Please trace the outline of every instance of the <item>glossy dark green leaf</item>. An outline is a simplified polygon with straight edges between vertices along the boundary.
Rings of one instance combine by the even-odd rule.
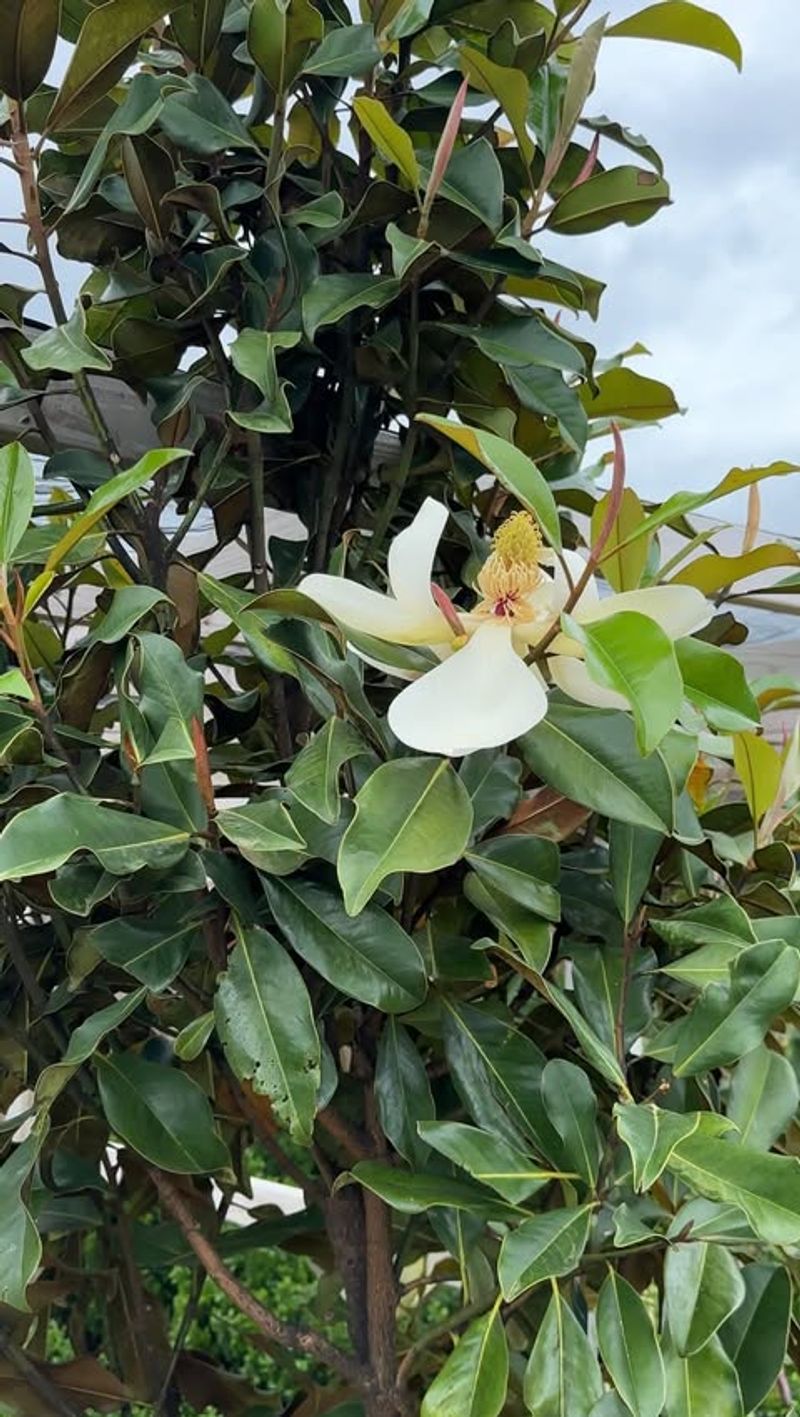
[[[364,741],[355,729],[344,719],[333,717],[322,727],[296,757],[286,775],[285,782],[293,794],[309,811],[326,822],[333,823],[338,820],[340,812],[339,775],[344,764],[367,751]]]
[[[505,1403],[509,1370],[508,1350],[502,1322],[496,1306],[489,1313],[470,1324],[425,1394],[420,1411],[422,1417],[497,1417]]]
[[[45,1068],[40,1074],[36,1084],[35,1102],[44,1106],[49,1106],[72,1078],[79,1067],[90,1059],[101,1042],[116,1028],[130,1016],[146,997],[146,988],[139,988],[130,994],[122,996],[113,1003],[91,1015],[80,1024],[71,1035],[63,1057],[60,1061]]]
[[[722,1245],[704,1242],[675,1245],[668,1251],[665,1263],[665,1303],[670,1335],[679,1355],[688,1356],[701,1350],[725,1321],[743,1302],[745,1290],[740,1268],[735,1258]]]
[[[164,134],[180,148],[200,157],[208,157],[230,150],[248,149],[255,146],[243,122],[215,86],[201,75],[194,74],[188,87],[169,93],[165,99],[159,121]]]
[[[87,13],[66,72],[47,120],[48,131],[57,131],[74,125],[91,107],[107,95],[134,57],[138,40],[164,13],[163,0],[127,0],[122,8],[113,0]]]
[[[203,935],[202,919],[179,897],[165,900],[152,914],[111,920],[88,931],[86,940],[103,958],[125,970],[157,993],[173,980],[183,967],[193,947],[202,945]]]
[[[555,1291],[537,1333],[536,1340],[526,1368],[523,1388],[525,1405],[532,1417],[588,1417],[603,1392],[603,1384],[599,1364],[585,1331],[561,1294]]]
[[[554,1209],[526,1220],[507,1234],[502,1244],[498,1264],[498,1277],[504,1298],[509,1301],[546,1279],[558,1278],[576,1269],[587,1243],[592,1213],[591,1205],[574,1209]]]
[[[626,823],[614,820],[609,823],[609,872],[616,905],[626,926],[632,922],[648,884],[655,858],[664,840],[663,834],[643,827],[634,827]]]
[[[595,1183],[601,1152],[601,1142],[597,1124],[597,1099],[587,1075],[576,1065],[565,1059],[555,1058],[547,1063],[542,1074],[542,1097],[550,1121],[558,1133],[562,1144],[560,1162],[563,1169],[576,1173],[591,1187]]]
[[[435,1117],[435,1106],[425,1065],[408,1031],[391,1015],[385,1022],[379,1041],[375,1069],[375,1096],[382,1129],[394,1148],[411,1164],[423,1165],[430,1149],[418,1129]]]
[[[88,798],[62,792],[17,813],[0,835],[0,880],[18,879],[54,870],[78,851],[84,850],[93,854],[105,869],[117,875],[127,874],[149,866],[169,867],[177,862],[185,852],[188,842],[188,833],[162,823],[104,806]]]
[[[696,1132],[673,1147],[668,1167],[697,1193],[710,1199],[735,1206],[744,1212],[757,1235],[765,1241],[783,1245],[797,1244],[800,1239],[800,1159],[760,1151]]]
[[[112,1130],[138,1153],[157,1166],[177,1174],[201,1174],[215,1171],[229,1165],[229,1151],[215,1131],[210,1103],[201,1088],[185,1074],[176,1069],[146,1060],[134,1053],[95,1058],[95,1065],[103,1110]]]
[[[537,1165],[531,1157],[492,1132],[459,1122],[431,1121],[418,1123],[419,1136],[435,1150],[464,1169],[477,1181],[491,1188],[512,1204],[520,1204],[554,1178],[554,1172]]]
[[[492,147],[485,139],[481,138],[470,143],[469,148],[455,148],[439,190],[438,200],[447,200],[471,213],[491,231],[498,231],[503,222],[503,199],[504,187],[502,170]]]
[[[276,1116],[299,1143],[310,1143],[320,1079],[320,1042],[306,984],[290,955],[272,936],[262,929],[237,927],[235,946],[229,957],[227,970],[220,976],[215,997],[216,1027],[232,1069],[240,1079],[252,1080],[255,1091],[268,1096]]]
[[[4,41],[0,55],[0,90],[10,98],[23,102],[36,90],[48,71],[58,35],[60,11],[60,0],[9,0],[3,17],[5,29]]]
[[[247,37],[249,53],[273,90],[278,95],[285,94],[301,70],[313,45],[322,39],[324,28],[322,14],[307,0],[255,0],[249,15]]]
[[[376,1161],[361,1161],[352,1169],[352,1177],[402,1214],[418,1214],[431,1208],[446,1207],[489,1218],[509,1220],[515,1217],[516,1210],[474,1183],[428,1170],[424,1172],[410,1170]]]
[[[46,1132],[46,1125],[40,1124],[21,1142],[11,1152],[0,1167],[0,1301],[13,1309],[29,1312],[26,1290],[41,1263],[42,1247],[38,1231],[22,1198],[22,1191],[36,1163]]]
[[[670,202],[670,190],[666,181],[651,170],[630,166],[621,166],[595,175],[567,191],[556,203],[548,220],[549,228],[561,235],[581,235],[600,230],[619,222],[633,227],[647,220]]]
[[[321,41],[306,59],[303,65],[303,74],[308,75],[339,77],[356,77],[367,73],[380,62],[381,52],[376,42],[374,30],[372,24],[355,24],[329,30]]]
[[[560,920],[560,901],[557,888],[559,873],[559,853],[555,844],[532,836],[504,834],[469,848],[465,854],[467,860],[481,879],[526,909],[554,922]]]
[[[33,509],[35,497],[35,476],[32,462],[25,448],[19,442],[13,442],[0,449],[0,565],[7,565],[28,527]]]
[[[766,1398],[782,1370],[785,1357],[792,1303],[792,1288],[788,1272],[783,1266],[769,1263],[746,1264],[742,1270],[745,1292],[743,1301],[721,1328],[720,1337],[723,1347],[736,1368],[745,1411],[749,1413],[758,1407]]]
[[[473,832],[477,838],[498,820],[510,818],[520,796],[519,782],[521,767],[517,759],[495,749],[483,749],[467,755],[461,764],[459,775],[469,794],[473,808]]]
[[[722,1064],[730,1063],[759,1044],[776,1016],[793,1000],[800,980],[800,953],[779,941],[766,941],[745,950],[737,956],[731,967],[729,984],[710,984],[681,1022],[674,1039],[673,1068],[677,1076],[692,1076]]]
[[[336,867],[348,915],[357,916],[389,874],[406,871],[428,873],[447,867],[459,860],[468,842],[472,824],[472,808],[465,788],[447,759],[424,757],[396,760],[383,765],[371,774],[355,798],[355,814],[342,839]]]
[[[299,865],[307,846],[283,803],[266,798],[220,812],[216,819],[219,830],[225,838],[235,844],[244,858],[259,869],[269,871]]]
[[[303,324],[309,339],[313,339],[319,327],[337,323],[351,312],[365,306],[374,309],[383,307],[397,296],[400,290],[400,282],[394,279],[354,273],[341,275],[335,274],[320,276],[306,293],[303,300]]]
[[[212,56],[219,39],[225,14],[225,0],[191,0],[175,8],[170,18],[172,31],[179,45],[201,72],[205,70]]]
[[[307,880],[265,878],[264,885],[271,910],[280,929],[291,946],[328,981],[344,993],[391,1013],[403,1013],[415,1007],[424,999],[426,984],[422,958],[414,942],[391,916],[376,906],[368,906],[355,920],[347,914],[338,893]]]
[[[727,1108],[727,1116],[737,1127],[741,1144],[767,1152],[784,1132],[794,1117],[800,1104],[800,1086],[794,1069],[786,1057],[762,1044],[738,1061],[732,1076]]]
[[[601,1356],[618,1392],[634,1417],[657,1417],[661,1413],[665,1397],[665,1380],[663,1363],[659,1346],[650,1316],[640,1295],[622,1276],[611,1269],[599,1293],[596,1315],[598,1339]]]
[[[709,1135],[727,1130],[725,1120],[710,1113],[693,1112],[684,1114],[667,1110],[652,1103],[637,1104],[626,1102],[615,1105],[614,1113],[618,1134],[629,1150],[633,1167],[633,1178],[635,1189],[641,1192],[649,1191],[670,1163],[674,1149],[683,1141],[699,1133]]]
[[[627,1089],[623,1071],[616,1056],[588,1022],[568,994],[555,984],[543,981],[540,987],[544,995],[568,1022],[580,1044],[587,1061],[620,1092],[625,1093]]]
[[[575,997],[582,1014],[600,1039],[612,1051],[622,1050],[627,1051],[635,1039],[645,1031],[653,1013],[652,997],[656,974],[656,957],[652,949],[640,947],[631,960],[623,945],[600,946],[594,943],[570,945]]]
[[[542,780],[555,787],[566,796],[614,819],[660,831],[671,832],[675,809],[671,776],[663,757],[657,752],[644,759],[637,753],[633,723],[620,712],[592,709],[556,700],[551,702],[547,717],[519,741],[526,761]]]
[[[743,1417],[742,1403],[735,1367],[725,1352],[718,1338],[713,1338],[703,1349],[687,1358],[683,1358],[673,1351],[665,1348],[665,1367],[667,1387],[666,1411],[669,1417],[707,1417],[712,1411],[715,1417]]]
[[[543,972],[549,959],[552,942],[552,927],[544,920],[475,874],[469,874],[464,880],[464,896],[492,922],[501,937],[506,936],[514,943],[527,964],[537,972]]]

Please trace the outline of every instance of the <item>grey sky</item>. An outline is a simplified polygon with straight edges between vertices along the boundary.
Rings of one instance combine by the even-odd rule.
[[[631,229],[621,226],[583,238],[545,238],[542,245],[551,254],[608,282],[599,323],[588,332],[606,354],[641,340],[653,353],[637,367],[672,384],[687,415],[629,435],[627,443],[631,481],[646,495],[663,496],[677,488],[709,486],[731,466],[765,463],[780,457],[800,461],[800,439],[795,412],[797,375],[795,367],[800,293],[796,252],[800,210],[800,99],[796,57],[800,49],[800,2],[793,0],[710,0],[738,32],[746,54],[742,76],[721,57],[672,45],[613,39],[603,45],[590,113],[605,113],[646,136],[662,153],[674,203],[647,224]],[[800,534],[794,478],[763,484],[763,525],[785,535]],[[642,7],[645,0],[595,0],[588,19],[607,10],[615,20]],[[0,205],[4,215],[18,214],[19,202],[12,173],[0,168]],[[31,266],[0,255],[0,279],[31,285]],[[1,238],[18,245],[21,229],[4,227]],[[724,512],[739,520],[745,510],[739,500]],[[608,147],[607,160],[625,161],[624,150]],[[38,302],[30,309],[44,316],[47,308]]]

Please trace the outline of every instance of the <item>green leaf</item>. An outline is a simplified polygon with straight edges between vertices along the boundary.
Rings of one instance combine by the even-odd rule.
[[[469,848],[465,854],[467,860],[481,879],[530,911],[557,923],[560,918],[560,900],[557,888],[560,866],[558,849],[555,843],[531,836],[507,834],[490,839]]]
[[[248,21],[247,42],[249,53],[276,95],[286,94],[303,68],[306,60],[314,45],[324,37],[324,23],[321,13],[307,0],[254,0]]]
[[[739,1060],[732,1076],[726,1114],[739,1130],[739,1139],[743,1145],[767,1152],[784,1132],[794,1117],[800,1105],[800,1086],[794,1069],[786,1057],[763,1045],[760,1045]]]
[[[160,603],[167,601],[166,594],[151,586],[127,585],[116,590],[108,610],[98,615],[83,644],[83,648],[96,643],[113,644],[127,637],[136,625]]]
[[[575,1209],[554,1209],[526,1220],[505,1236],[501,1247],[498,1265],[498,1278],[504,1299],[510,1301],[544,1280],[557,1278],[570,1273],[577,1268],[587,1242],[593,1207],[588,1205]]]
[[[724,1245],[702,1242],[675,1245],[667,1252],[664,1271],[666,1315],[671,1338],[678,1353],[685,1358],[703,1349],[725,1321],[741,1304],[745,1295],[745,1288],[738,1263]]]
[[[116,0],[111,1],[89,11],[84,21],[67,70],[47,119],[46,130],[52,132],[71,127],[90,108],[109,93],[135,56],[138,40],[157,20],[161,19],[168,7],[164,0],[127,0],[121,8]]]
[[[546,481],[530,458],[510,442],[491,433],[430,414],[418,415],[418,421],[426,424],[461,447],[485,466],[525,509],[535,516],[550,544],[560,549],[561,543],[559,519],[553,495]]]
[[[743,666],[733,656],[717,646],[690,638],[677,641],[675,651],[683,680],[685,694],[704,714],[710,725],[722,733],[742,731],[760,724],[760,709],[749,688]]]
[[[117,503],[141,488],[159,472],[175,461],[188,456],[184,451],[172,448],[159,448],[148,452],[131,467],[115,475],[93,492],[84,510],[75,517],[66,531],[49,554],[45,567],[45,573],[52,573],[58,568],[72,550],[106,515]]]
[[[658,1417],[662,1410],[665,1397],[665,1375],[660,1349],[648,1311],[636,1290],[611,1268],[599,1294],[596,1314],[598,1339],[601,1356],[618,1392],[634,1417]]]
[[[386,1018],[379,1040],[376,1061],[374,1086],[379,1119],[383,1131],[392,1146],[411,1164],[423,1165],[430,1150],[418,1129],[435,1117],[435,1106],[424,1062],[409,1033],[393,1016]]]
[[[529,81],[521,69],[503,66],[494,62],[480,50],[468,46],[461,49],[460,60],[462,69],[472,85],[487,95],[500,105],[510,121],[523,160],[527,165],[533,157],[534,145],[527,127],[527,115],[530,98]]]
[[[720,1337],[723,1347],[736,1368],[745,1411],[749,1413],[760,1406],[774,1385],[784,1365],[792,1306],[792,1291],[789,1275],[783,1266],[766,1263],[746,1264],[742,1270],[745,1292],[743,1301],[721,1328]]]
[[[632,227],[649,219],[670,202],[670,190],[666,181],[651,169],[642,169],[631,165],[614,168],[592,176],[560,197],[551,210],[547,223],[548,228],[560,235],[581,235],[601,230],[620,222]]]
[[[235,844],[244,858],[259,869],[269,871],[284,864],[298,864],[306,849],[306,843],[295,826],[286,808],[281,802],[269,799],[254,802],[220,812],[216,819],[219,830],[225,838]]]
[[[4,40],[0,55],[0,90],[11,99],[23,102],[38,88],[48,71],[58,36],[60,12],[60,0],[8,0],[4,10]]]
[[[188,87],[167,93],[160,115],[160,126],[166,136],[180,148],[201,157],[212,157],[232,149],[254,149],[256,146],[245,125],[213,83],[198,74],[193,74],[188,81]]]
[[[600,1036],[594,1030],[566,993],[550,981],[540,981],[540,990],[549,1001],[568,1021],[579,1042],[588,1061],[618,1090],[623,1093],[627,1092],[627,1086],[622,1069],[616,1057]]]
[[[608,36],[639,38],[667,41],[712,51],[726,57],[740,70],[742,66],[742,50],[737,37],[726,21],[716,14],[685,0],[662,0],[614,24],[605,31]]]
[[[594,942],[583,944],[577,941],[570,943],[567,953],[571,954],[573,969],[573,988],[580,1011],[599,1039],[612,1051],[627,1051],[635,1039],[646,1030],[652,1015],[651,999],[656,959],[652,949],[639,947],[631,961],[622,943],[599,946]]]
[[[616,906],[625,924],[629,925],[633,919],[649,883],[655,859],[664,839],[663,833],[640,827],[633,827],[624,822],[613,820],[609,824],[609,874]]]
[[[21,443],[13,442],[0,449],[0,565],[7,565],[28,527],[32,515],[35,499],[35,475],[31,458]]]
[[[402,284],[394,278],[380,278],[370,274],[348,274],[319,275],[304,294],[302,304],[303,324],[309,340],[313,340],[318,329],[323,325],[337,324],[349,313],[364,306],[375,309],[387,304],[399,294]]]
[[[421,1003],[427,990],[422,958],[414,942],[391,916],[376,906],[369,906],[353,920],[346,911],[337,892],[307,880],[264,878],[264,886],[270,908],[279,927],[292,947],[319,973],[340,991],[390,1013],[408,1011]]]
[[[189,3],[180,4],[170,16],[171,29],[181,49],[202,72],[212,58],[219,40],[225,14],[226,0],[189,0]]]
[[[147,989],[141,987],[88,1017],[71,1034],[67,1048],[61,1060],[44,1068],[37,1079],[35,1091],[35,1105],[47,1107],[55,1100],[79,1068],[90,1059],[101,1042],[115,1029],[130,1016],[146,997]]]
[[[580,397],[587,415],[591,419],[623,418],[634,422],[648,422],[678,414],[680,410],[672,390],[664,383],[644,376],[632,369],[621,366],[606,371],[598,376],[595,391],[586,384],[581,390]],[[614,541],[610,543],[601,561],[604,571],[607,557],[612,567],[619,562],[622,553],[615,546],[629,547],[648,537],[650,517],[642,517],[625,530],[621,526]]]
[[[800,981],[800,952],[776,940],[752,946],[738,955],[731,965],[730,984],[711,984],[698,999],[690,1013],[682,1018],[674,1039],[673,1070],[677,1076],[695,1076],[714,1067],[732,1063],[759,1044],[777,1015],[792,1002]]]
[[[0,698],[15,697],[33,701],[34,694],[32,689],[21,670],[14,668],[0,673]]]
[[[525,1405],[532,1417],[588,1417],[603,1392],[603,1383],[597,1359],[584,1329],[561,1294],[555,1290],[538,1330],[535,1343],[526,1368],[523,1388]]]
[[[425,1394],[421,1408],[421,1417],[498,1417],[505,1403],[509,1368],[508,1350],[502,1322],[496,1305],[489,1313],[470,1324]]]
[[[479,837],[499,820],[508,820],[512,815],[520,797],[519,781],[521,772],[521,765],[518,760],[497,749],[483,749],[472,753],[465,757],[459,770],[459,775],[469,794],[473,809],[473,835]]]
[[[35,371],[54,371],[74,373],[85,369],[107,371],[111,369],[112,362],[108,354],[88,338],[85,331],[85,313],[79,304],[66,324],[56,326],[40,335],[26,348],[22,350],[22,356],[26,364]]]
[[[13,1150],[0,1167],[0,1301],[11,1308],[30,1313],[26,1291],[40,1265],[42,1249],[38,1231],[22,1198],[22,1190],[36,1163],[46,1132],[46,1126],[39,1125]]]
[[[734,766],[741,781],[754,823],[758,824],[767,811],[773,806],[781,784],[782,760],[776,749],[767,738],[747,730],[733,734]]]
[[[101,1103],[111,1129],[137,1152],[155,1165],[175,1174],[201,1174],[216,1171],[230,1164],[228,1149],[216,1133],[210,1104],[202,1089],[185,1074],[173,1068],[149,1061],[134,1053],[95,1058]]]
[[[367,752],[367,748],[357,731],[344,719],[332,717],[313,737],[295,758],[285,777],[286,785],[303,806],[323,821],[333,824],[340,818],[339,774],[345,763]]]
[[[648,560],[649,542],[645,539],[625,545],[624,549],[615,553],[615,547],[626,540],[644,518],[644,511],[637,493],[631,488],[625,487],[623,491],[619,506],[606,539],[602,563],[604,576],[615,592],[625,592],[639,587]],[[611,503],[612,494],[610,490],[596,502],[591,519],[591,542],[595,543],[604,527]]]
[[[522,1203],[554,1178],[555,1172],[538,1167],[526,1153],[516,1148],[495,1133],[460,1122],[421,1121],[418,1126],[419,1136],[435,1150],[464,1169],[477,1181],[490,1187],[512,1204]]]
[[[417,1172],[376,1161],[361,1161],[353,1169],[350,1176],[402,1214],[418,1214],[432,1208],[443,1207],[461,1210],[488,1218],[508,1220],[515,1218],[517,1211],[482,1188],[470,1182],[429,1171]]]
[[[263,398],[255,409],[245,412],[231,410],[230,417],[241,426],[254,431],[273,434],[292,431],[292,415],[285,392],[286,381],[279,378],[276,365],[276,355],[278,351],[295,347],[301,338],[300,332],[286,331],[263,331],[247,328],[241,331],[230,347],[231,360],[238,373],[258,388]]]
[[[503,222],[504,181],[502,169],[493,148],[484,138],[474,140],[466,147],[455,149],[451,157],[436,200],[447,200],[468,211],[492,232],[498,232]],[[426,167],[423,173],[426,183],[430,172]]]
[[[687,948],[698,945],[725,944],[741,949],[756,943],[756,936],[750,918],[741,906],[729,895],[722,894],[701,905],[661,919],[653,918],[652,926],[658,935],[674,947]]]
[[[329,31],[304,62],[303,73],[309,75],[337,77],[358,77],[371,71],[381,60],[381,51],[377,44],[373,26],[369,24],[357,24],[339,27]]]
[[[794,1245],[800,1240],[800,1162],[797,1158],[761,1152],[698,1132],[675,1145],[669,1160],[669,1168],[700,1195],[737,1207],[745,1213],[752,1228],[762,1240],[781,1245]]]
[[[464,894],[467,900],[488,918],[501,936],[505,935],[514,943],[528,965],[538,973],[543,972],[549,959],[552,943],[552,929],[542,918],[532,914],[530,910],[475,874],[469,873],[464,882]]]
[[[96,856],[105,869],[117,875],[126,875],[150,865],[165,869],[177,862],[185,852],[188,844],[188,834],[166,824],[106,807],[96,800],[63,792],[20,811],[8,824],[0,835],[0,880],[18,879],[55,870],[78,851],[85,850]]]
[[[195,1061],[203,1052],[214,1030],[215,1018],[213,1011],[209,1011],[192,1020],[182,1028],[175,1040],[174,1047],[175,1056],[182,1061],[187,1062]]]
[[[320,1081],[320,1041],[306,984],[290,955],[268,932],[257,928],[247,929],[237,925],[235,946],[228,959],[227,971],[220,976],[215,997],[216,1028],[234,1073],[241,1079],[252,1080],[255,1091],[269,1097],[277,1119],[287,1127],[293,1139],[305,1145],[310,1144]]]
[[[673,1351],[665,1348],[665,1367],[667,1386],[666,1410],[670,1417],[710,1417],[742,1417],[742,1403],[735,1369],[718,1339],[714,1338],[706,1347],[688,1358],[683,1358]]]
[[[386,762],[373,772],[355,797],[355,814],[342,839],[336,869],[349,916],[358,915],[387,876],[397,872],[434,873],[460,860],[470,836],[473,811],[465,788],[447,759],[419,757]]]
[[[202,922],[180,897],[165,900],[151,915],[111,920],[88,931],[85,938],[92,948],[112,964],[118,965],[151,990],[158,992],[174,979],[184,966],[193,946],[202,944],[203,934]]]
[[[547,1062],[542,1074],[542,1097],[550,1121],[558,1133],[562,1144],[560,1163],[564,1168],[577,1174],[590,1188],[595,1185],[601,1153],[601,1141],[597,1125],[597,1100],[589,1079],[579,1067],[565,1059],[555,1058]]]
[[[155,122],[163,106],[162,84],[154,74],[143,72],[134,75],[119,106],[114,111],[100,134],[88,159],[84,164],[76,185],[64,210],[64,216],[84,206],[101,176],[112,140],[118,136],[134,136],[147,132]]]
[[[637,753],[632,720],[620,712],[592,709],[551,698],[547,718],[520,739],[519,744],[526,762],[539,777],[569,798],[613,819],[667,833],[673,830],[675,806],[671,776],[664,758],[657,752],[644,759]]]
[[[412,187],[418,191],[422,181],[419,164],[410,137],[391,116],[384,104],[378,99],[361,96],[353,99],[353,108],[358,120],[386,162],[397,167]]]
[[[615,1104],[614,1113],[618,1134],[628,1148],[632,1160],[634,1188],[640,1193],[649,1191],[670,1164],[675,1147],[688,1138],[702,1131],[707,1135],[727,1130],[725,1119],[709,1113],[694,1112],[683,1114],[666,1110],[651,1103],[636,1104],[626,1102]]]
[[[578,453],[583,453],[588,434],[587,420],[576,388],[566,382],[558,370],[531,365],[526,369],[505,368],[504,372],[507,381],[522,405],[545,419],[553,421],[566,448]]]
[[[515,1145],[520,1145],[523,1138],[530,1137],[539,1152],[550,1157],[558,1148],[558,1135],[548,1120],[541,1092],[541,1076],[545,1061],[544,1056],[529,1037],[487,1010],[465,1003],[444,999],[444,1037],[446,1056],[456,1085],[469,1112],[484,1129],[497,1132]]]
[[[584,647],[588,673],[601,687],[622,695],[631,706],[636,726],[637,747],[643,756],[652,753],[672,726],[680,710],[683,696],[683,684],[671,639],[654,620],[638,612],[622,611],[591,623],[581,624],[568,615],[561,616],[565,630]]]

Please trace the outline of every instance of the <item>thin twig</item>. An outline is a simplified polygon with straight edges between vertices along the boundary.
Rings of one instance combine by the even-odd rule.
[[[362,1387],[370,1380],[360,1363],[319,1334],[287,1323],[268,1310],[243,1286],[228,1268],[211,1242],[204,1234],[187,1203],[168,1176],[157,1168],[147,1168],[162,1204],[178,1225],[192,1250],[208,1275],[240,1312],[246,1316],[269,1342],[276,1343],[289,1350],[307,1355],[331,1368],[349,1383]]]

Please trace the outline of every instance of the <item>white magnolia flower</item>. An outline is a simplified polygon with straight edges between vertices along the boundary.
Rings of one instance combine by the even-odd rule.
[[[563,562],[572,581],[571,586],[561,562],[543,546],[539,528],[528,512],[516,512],[501,525],[494,538],[493,549],[478,576],[479,601],[472,611],[449,615],[439,608],[431,582],[433,563],[449,512],[444,505],[428,497],[409,526],[393,540],[388,555],[389,595],[344,578],[312,573],[299,587],[346,629],[397,645],[430,647],[441,662],[415,679],[393,699],[387,719],[397,738],[417,750],[455,756],[507,743],[526,732],[544,717],[548,706],[545,680],[535,665],[526,664],[526,657],[557,620],[587,564],[578,552],[563,551]],[[710,609],[704,597],[692,586],[666,585],[601,597],[592,578],[569,613],[577,622],[586,624],[622,611],[636,611],[656,621],[673,640],[689,635],[709,621]],[[547,665],[553,682],[570,696],[588,705],[630,709],[626,698],[595,683],[584,664],[582,646],[561,632],[548,647]]]

